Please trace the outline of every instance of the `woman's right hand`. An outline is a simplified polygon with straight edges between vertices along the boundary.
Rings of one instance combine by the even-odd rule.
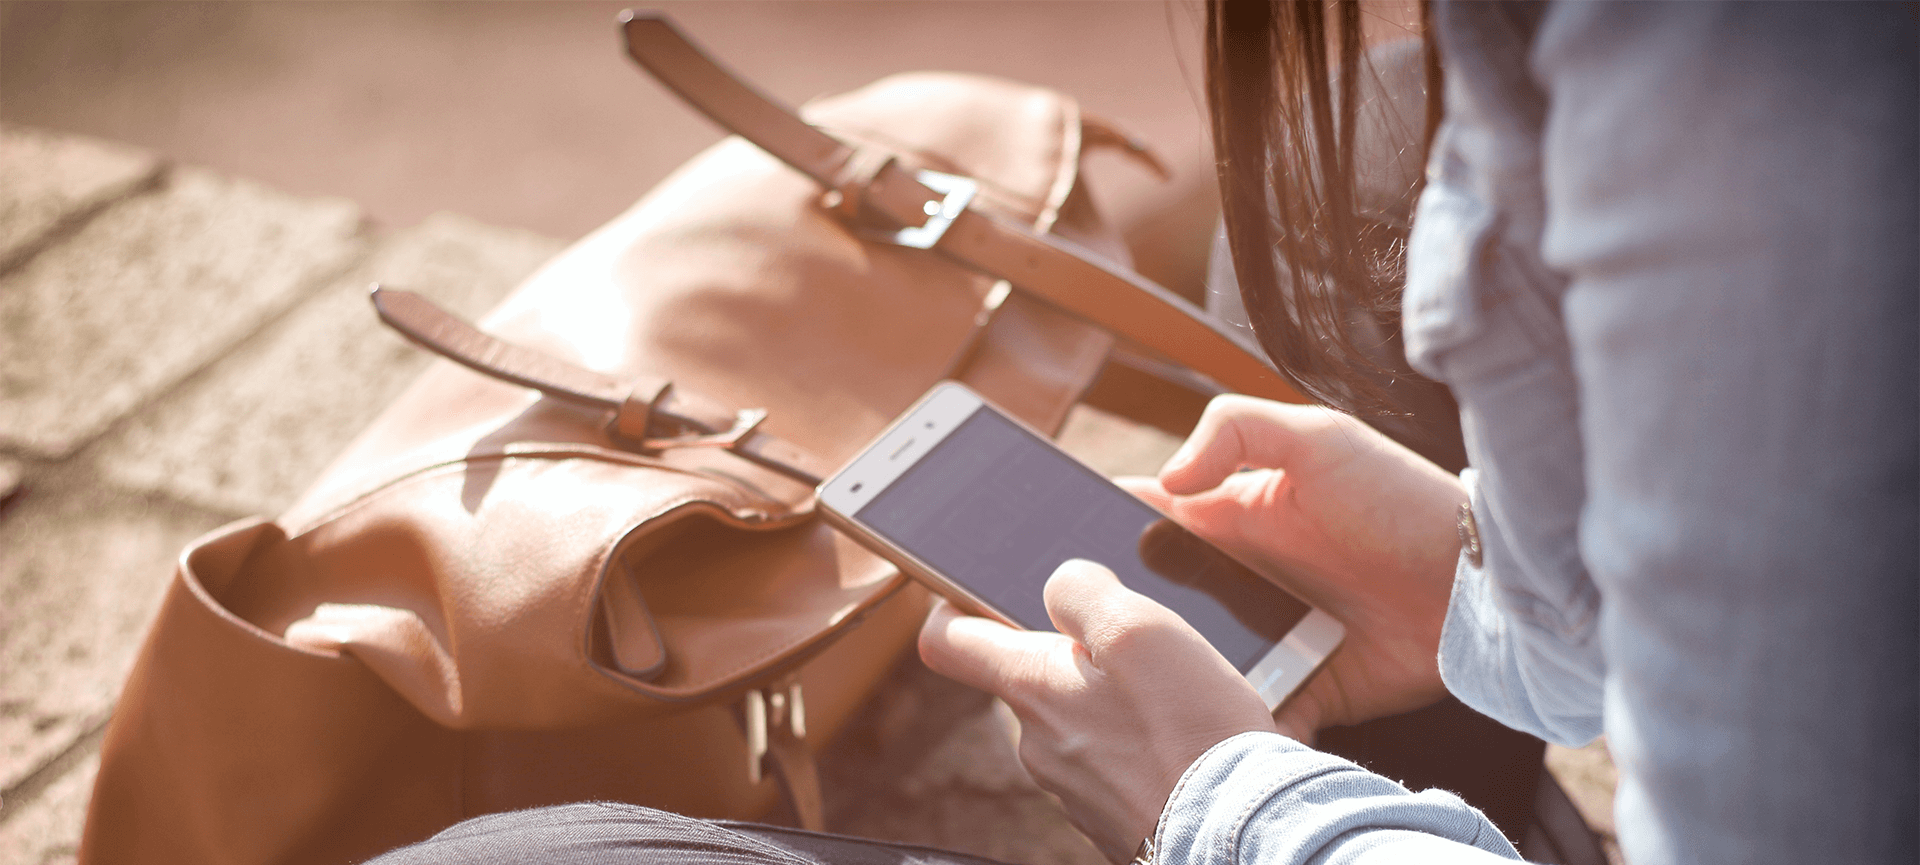
[[[1459,547],[1456,518],[1468,495],[1456,478],[1355,418],[1326,409],[1231,395],[1214,399],[1188,440],[1155,478],[1122,479],[1122,485],[1346,625],[1346,640],[1320,671],[1276,713],[1282,731],[1308,742],[1319,729],[1413,710],[1444,696],[1437,660],[1440,631],[1447,610]]]

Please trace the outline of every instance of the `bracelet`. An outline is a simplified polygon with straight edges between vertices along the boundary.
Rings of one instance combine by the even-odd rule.
[[[1482,547],[1476,520],[1470,503],[1464,503],[1459,506],[1456,522],[1456,531],[1469,564],[1477,568],[1481,566],[1483,557]]]
[[[1127,865],[1152,865],[1156,850],[1152,834],[1149,834],[1141,843],[1132,859]]]

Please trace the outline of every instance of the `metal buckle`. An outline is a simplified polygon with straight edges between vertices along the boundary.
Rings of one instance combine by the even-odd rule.
[[[723,432],[705,435],[641,439],[641,448],[650,451],[695,447],[710,447],[733,449],[749,435],[753,433],[757,427],[767,416],[767,410],[758,408],[739,410],[733,427]]]
[[[769,731],[783,726],[794,739],[803,741],[806,737],[804,698],[801,683],[793,681],[784,692],[774,688],[749,690],[745,693],[743,710],[748,751],[748,775],[750,783],[759,784],[763,776],[763,759],[770,750]]]
[[[762,691],[755,689],[746,692],[743,705],[748,751],[748,775],[750,783],[758,785],[763,776],[762,760],[769,750],[768,735],[768,715],[765,695]]]
[[[927,217],[921,226],[903,228],[884,236],[885,239],[902,246],[920,249],[931,249],[943,236],[952,223],[973,199],[978,190],[978,183],[971,178],[931,171],[923,170],[915,173],[914,177],[922,186],[945,195],[939,202],[927,201],[923,209]]]

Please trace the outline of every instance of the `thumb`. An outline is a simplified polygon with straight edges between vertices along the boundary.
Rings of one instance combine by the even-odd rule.
[[[1044,588],[1044,599],[1049,618],[1061,634],[1084,647],[1097,666],[1106,650],[1123,639],[1139,642],[1158,642],[1169,636],[1176,640],[1206,642],[1179,615],[1153,599],[1127,588],[1110,569],[1091,561],[1075,559],[1062,564],[1049,579]]]
[[[1018,705],[1012,696],[1026,691],[1046,678],[1051,657],[1061,650],[1067,638],[1055,633],[1018,630],[993,620],[964,614],[943,599],[936,604],[919,633],[918,648],[923,661],[932,671],[969,686],[993,694]]]

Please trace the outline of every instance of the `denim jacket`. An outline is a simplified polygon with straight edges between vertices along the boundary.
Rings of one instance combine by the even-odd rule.
[[[1604,732],[1621,772],[1615,818],[1630,863],[1913,862],[1916,854],[1920,628],[1920,266],[1916,29],[1910,4],[1503,4],[1437,3],[1433,14],[1446,74],[1446,118],[1434,141],[1410,239],[1402,325],[1411,364],[1454,389],[1471,467],[1465,473],[1484,556],[1460,561],[1439,658],[1448,689],[1477,710],[1550,741],[1578,746]],[[1155,833],[1161,863],[1426,862],[1518,857],[1495,829],[1451,793],[1415,792],[1273,734],[1247,734],[1217,745],[1189,767]]]

